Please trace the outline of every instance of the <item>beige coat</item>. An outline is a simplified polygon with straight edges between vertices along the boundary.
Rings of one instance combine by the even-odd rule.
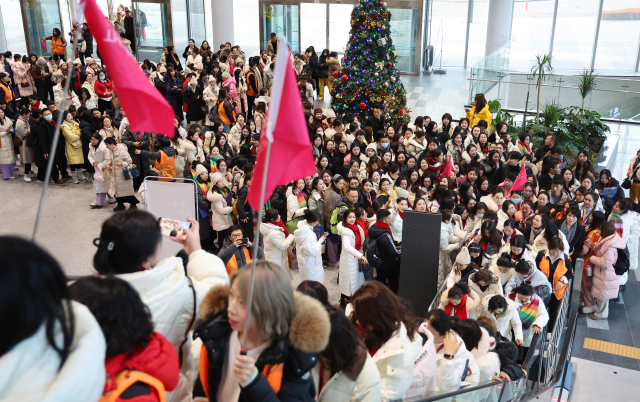
[[[103,127],[103,128],[99,130],[100,135],[102,136],[103,140],[109,137],[115,137],[117,142],[120,143],[121,141],[121,136],[119,131],[118,128],[112,125],[113,126],[109,129]]]
[[[4,123],[0,122],[0,139],[1,143],[0,150],[0,165],[8,165],[14,163],[16,160],[12,139],[13,125],[11,121],[8,117],[4,117]]]
[[[95,162],[98,162],[98,166],[103,172],[104,181],[93,180],[93,189],[96,194],[109,192],[111,173],[105,169],[106,165],[110,162],[111,153],[102,140],[96,150],[91,144],[89,147],[89,151],[88,155],[89,163],[93,166]]]
[[[219,193],[211,189],[207,195],[207,199],[211,202],[212,222],[212,227],[215,231],[219,231],[227,229],[233,224],[232,221],[231,215],[233,208],[227,205],[225,198]]]
[[[14,80],[19,89],[20,97],[27,97],[33,94],[35,90],[35,85],[33,81],[33,77],[29,74],[28,69],[22,62],[14,63],[14,69],[13,67],[14,75]],[[28,84],[27,88],[22,86],[23,82],[24,83]]]
[[[109,164],[111,167],[111,183],[115,189],[115,197],[121,197],[134,196],[135,193],[133,187],[133,180],[125,180],[124,177],[123,171],[132,167],[132,160],[128,152],[127,146],[123,144],[117,144],[115,149],[111,153],[111,160]],[[119,162],[123,165],[119,167],[115,165]]]
[[[21,160],[23,164],[31,163],[35,163],[34,155],[32,148],[26,146],[26,138],[30,131],[30,127],[29,123],[21,118],[18,118],[16,122],[16,135],[21,138],[23,142],[20,148]]]
[[[71,99],[67,99],[64,106],[64,110],[62,110],[62,103],[64,99],[64,88],[61,83],[59,83],[53,87],[54,99],[55,105],[57,109],[63,111],[67,111],[70,105],[74,105],[78,109],[81,105],[81,104],[77,96],[74,91],[70,89],[70,93]]]
[[[203,144],[201,139],[198,138],[196,146],[190,141],[186,140],[182,141],[181,145],[184,150],[184,156],[187,161],[190,165],[195,160],[199,161],[204,162]]]
[[[79,127],[79,123],[75,122],[71,124],[64,122],[61,126],[61,132],[65,139],[65,145],[68,161],[70,165],[76,165],[84,163],[83,151],[81,141],[81,131]],[[75,149],[72,144],[76,141],[78,141],[79,146]]]
[[[218,96],[219,87],[216,83],[213,88],[209,85],[203,89],[203,100],[206,102],[207,110],[210,111],[212,107],[216,107]],[[205,125],[209,126],[213,126],[214,122],[210,121],[207,114],[205,121]],[[212,80],[212,76],[210,76],[209,79]]]

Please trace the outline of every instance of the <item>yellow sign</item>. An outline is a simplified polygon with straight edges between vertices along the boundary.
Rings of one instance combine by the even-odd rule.
[[[37,0],[25,0],[25,7],[28,9],[35,9],[37,6]]]
[[[263,12],[264,16],[269,17],[269,18],[272,17],[276,14],[276,9],[275,5],[265,4],[263,7]]]

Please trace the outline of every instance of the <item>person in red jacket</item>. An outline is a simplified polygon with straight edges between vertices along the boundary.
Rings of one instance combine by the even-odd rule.
[[[100,71],[98,74],[98,80],[95,81],[94,85],[94,89],[98,97],[98,108],[103,114],[106,109],[112,109],[111,102],[114,95],[113,83],[106,75],[104,71]]]
[[[175,389],[179,380],[179,362],[175,347],[160,332],[155,332],[150,312],[134,288],[123,280],[110,276],[97,277],[88,276],[79,279],[70,288],[71,297],[88,308],[95,317],[103,332],[107,343],[105,364],[106,374],[103,395],[98,402],[157,402],[165,400],[165,392]]]

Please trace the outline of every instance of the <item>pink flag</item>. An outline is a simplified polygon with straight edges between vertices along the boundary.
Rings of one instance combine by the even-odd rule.
[[[174,137],[175,128],[174,124],[175,114],[172,108],[161,94],[150,82],[124,44],[122,40],[108,20],[102,13],[94,0],[82,0],[79,4],[79,16],[83,13],[93,35],[97,42],[103,64],[105,65],[116,90],[121,106],[126,112],[132,131],[158,133],[170,137]]]
[[[248,196],[248,201],[253,208],[258,209],[271,195],[278,185],[283,185],[295,180],[314,175],[316,171],[296,77],[290,59],[286,38],[282,37],[280,41],[270,104],[266,121],[266,128],[262,132],[252,182]],[[264,169],[268,170],[264,198],[261,204],[261,191],[263,183]],[[271,150],[268,166],[266,162],[267,143],[271,143]]]
[[[527,182],[527,178],[526,169],[524,165],[523,165],[518,175],[511,188],[511,192],[512,191],[524,190],[524,187]]]
[[[444,168],[441,174],[441,177],[444,177],[449,176],[454,167],[452,159],[452,157],[450,156],[446,166]]]

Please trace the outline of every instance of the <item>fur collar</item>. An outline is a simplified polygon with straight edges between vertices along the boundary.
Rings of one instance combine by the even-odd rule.
[[[319,301],[311,297],[296,291],[294,293],[297,312],[290,325],[289,334],[289,338],[293,347],[305,353],[318,353],[325,349],[328,343],[331,327],[328,314],[326,310]],[[210,320],[218,313],[227,308],[230,289],[229,286],[219,286],[211,289],[205,296],[201,303],[200,310],[200,318],[204,321]]]
[[[480,297],[472,290],[467,296],[466,306],[467,312],[471,312],[477,309],[480,302]],[[447,299],[448,297],[448,293],[449,289],[448,289],[442,293],[440,303],[444,306],[449,303]]]

